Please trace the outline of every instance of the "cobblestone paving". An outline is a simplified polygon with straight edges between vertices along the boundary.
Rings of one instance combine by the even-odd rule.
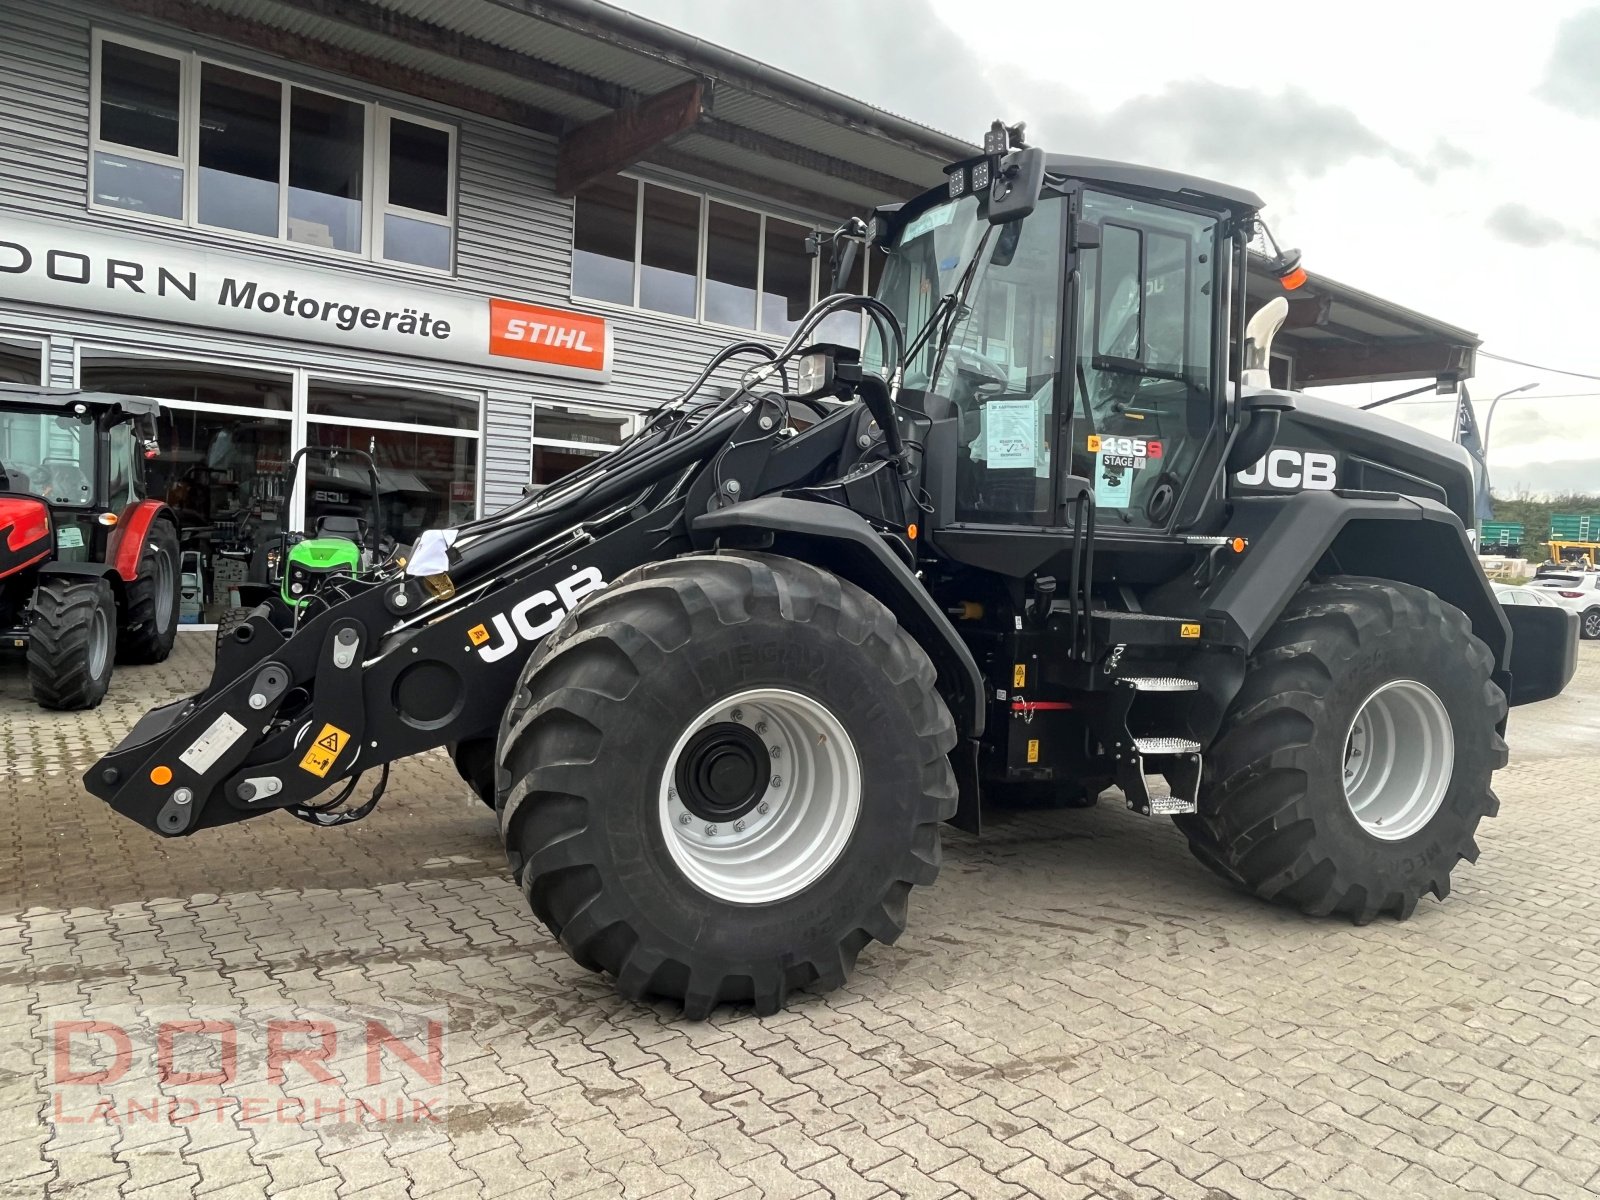
[[[1591,779],[1600,721],[1600,648],[1585,644],[1580,677],[1566,697],[1513,714],[1511,767],[1499,777],[1502,814],[1480,831],[1481,863],[1460,868],[1448,903],[1425,901],[1411,921],[1359,927],[1284,914],[1226,889],[1190,858],[1175,829],[1111,808],[995,820],[981,841],[951,833],[942,881],[917,895],[902,945],[868,950],[850,987],[767,1020],[726,1008],[702,1024],[622,1003],[546,938],[505,878],[492,822],[437,754],[399,765],[391,796],[368,823],[325,832],[279,816],[173,843],[155,839],[79,792],[75,776],[143,710],[204,680],[208,637],[187,633],[168,665],[120,670],[106,705],[85,717],[36,711],[14,666],[0,680],[0,1196],[347,1197],[961,1195],[1249,1200],[1269,1196],[1594,1196],[1600,1183],[1600,850]],[[82,1096],[130,1097],[156,1083],[138,1033],[134,1065],[118,1077],[114,1034],[87,1034],[106,1085],[63,1083],[59,1022],[85,1018],[127,1029],[175,1017],[237,1024],[239,1068],[269,1102],[314,1078],[315,1054],[273,1077],[261,1060],[261,1014],[322,1014],[331,1026],[375,1012],[449,1027],[442,1065],[410,1071],[401,1091],[431,1115],[416,1121],[261,1119],[236,1106],[200,1120],[112,1105],[96,1117]],[[376,1094],[359,1048],[342,1039],[326,1065],[351,1098]]]

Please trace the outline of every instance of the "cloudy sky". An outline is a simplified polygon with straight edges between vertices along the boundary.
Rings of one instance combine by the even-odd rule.
[[[994,116],[1027,120],[1032,140],[1054,150],[1140,161],[1210,176],[1252,188],[1268,199],[1267,217],[1282,244],[1301,247],[1309,268],[1479,333],[1488,352],[1600,377],[1600,16],[1596,0],[1526,0],[1511,7],[1449,6],[1433,0],[1348,0],[1337,6],[1258,5],[1227,8],[1161,0],[1084,5],[1051,0],[826,0],[755,6],[748,0],[616,0],[625,7],[929,125],[976,140]],[[1600,378],[1585,380],[1480,358],[1475,400],[1536,380],[1537,390],[1505,400],[1494,422],[1491,459],[1496,489],[1600,488]],[[1390,405],[1387,412],[1447,436],[1450,402]],[[1378,384],[1372,398],[1404,389]]]

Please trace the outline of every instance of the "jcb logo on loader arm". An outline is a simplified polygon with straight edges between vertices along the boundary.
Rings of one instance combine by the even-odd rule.
[[[485,662],[495,662],[509,655],[523,642],[534,642],[554,631],[568,613],[584,595],[606,587],[606,582],[597,568],[585,567],[556,583],[552,590],[541,590],[511,608],[509,612],[494,614],[487,624],[478,624],[467,631],[467,637]]]

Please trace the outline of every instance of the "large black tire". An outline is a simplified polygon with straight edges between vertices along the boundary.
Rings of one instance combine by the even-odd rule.
[[[84,710],[96,707],[106,695],[112,674],[117,638],[116,602],[108,579],[65,575],[45,575],[36,587],[29,629],[28,674],[33,697],[43,708],[59,710]]]
[[[1206,759],[1197,815],[1176,818],[1197,857],[1225,878],[1262,896],[1314,915],[1343,914],[1362,924],[1385,912],[1408,918],[1424,891],[1444,900],[1456,862],[1478,857],[1474,834],[1482,817],[1495,815],[1499,805],[1490,785],[1492,772],[1506,764],[1508,750],[1497,729],[1507,714],[1506,698],[1492,680],[1494,660],[1461,611],[1418,587],[1376,579],[1341,577],[1303,587],[1250,659],[1243,684]],[[1396,679],[1420,682],[1441,701],[1454,742],[1453,768],[1437,811],[1408,836],[1387,840],[1365,830],[1346,799],[1345,773],[1353,721],[1369,697]]]
[[[499,735],[497,804],[511,867],[533,910],[578,963],[611,974],[622,996],[679,999],[687,1018],[702,1019],[720,1002],[750,1003],[763,1015],[780,1010],[792,990],[839,988],[870,939],[892,943],[904,929],[911,886],[932,884],[940,866],[940,824],[955,812],[957,792],[947,755],[957,738],[928,657],[879,601],[827,572],[784,557],[690,556],[634,570],[580,606],[530,659]],[[836,858],[808,885],[764,903],[739,904],[702,889],[675,863],[662,813],[669,756],[697,718],[728,698],[761,688],[778,689],[816,701],[843,726],[860,770],[860,807]]]
[[[118,638],[118,660],[125,663],[146,664],[165,661],[171,653],[177,633],[180,602],[180,556],[177,530],[169,520],[157,518],[151,525],[140,557],[138,577],[125,585],[123,621]]]
[[[219,648],[233,637],[235,631],[247,623],[254,609],[245,607],[234,607],[223,610],[218,618],[216,632],[216,643]]]

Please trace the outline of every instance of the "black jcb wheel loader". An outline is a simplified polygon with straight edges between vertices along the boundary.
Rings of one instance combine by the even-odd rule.
[[[322,583],[287,639],[258,611],[226,638],[205,691],[149,713],[85,778],[89,790],[152,831],[173,838],[280,810],[328,826],[370,813],[394,760],[441,745],[498,818],[513,874],[535,913],[578,962],[611,975],[624,996],[676,998],[691,1017],[731,1000],[772,1013],[794,989],[838,987],[867,943],[901,935],[911,888],[934,881],[945,821],[976,832],[984,795],[1087,803],[1112,783],[1137,814],[1174,816],[1201,860],[1232,883],[1315,914],[1407,916],[1425,891],[1442,898],[1493,798],[1508,707],[1559,693],[1575,667],[1576,627],[1563,610],[1498,607],[1466,536],[1474,479],[1464,451],[1379,417],[1271,387],[1266,367],[1286,302],[1275,297],[1246,323],[1246,262],[1262,202],[1250,192],[1170,172],[1046,154],[997,124],[979,157],[950,166],[948,185],[840,229],[835,277],[848,278],[852,252],[875,255],[876,296],[828,295],[783,346],[735,343],[616,453],[498,514],[423,536],[407,557]],[[837,312],[861,314],[862,349],[816,342],[816,330]],[[709,383],[737,357],[753,360],[730,389]]]

